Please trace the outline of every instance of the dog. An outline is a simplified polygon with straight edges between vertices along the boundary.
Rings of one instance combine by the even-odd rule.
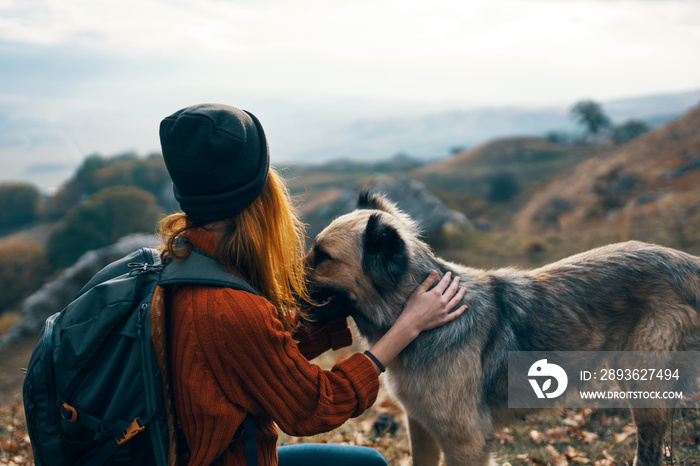
[[[356,210],[337,218],[316,236],[305,259],[307,277],[314,299],[321,304],[316,308],[314,318],[327,319],[352,316],[361,335],[371,344],[377,342],[395,322],[412,291],[433,270],[458,274],[467,291],[461,303],[469,307],[459,318],[443,326],[420,334],[387,368],[387,385],[391,394],[402,403],[406,413],[414,465],[438,465],[442,451],[447,465],[485,465],[492,461],[488,442],[495,430],[530,412],[507,408],[508,351],[700,351],[700,258],[676,250],[634,241],[601,247],[533,270],[501,269],[488,271],[466,267],[437,258],[422,238],[415,222],[382,194],[362,191]],[[661,465],[664,436],[672,420],[672,408],[632,409],[637,429],[636,465]]]

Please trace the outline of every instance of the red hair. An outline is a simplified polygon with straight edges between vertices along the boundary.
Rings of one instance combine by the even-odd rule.
[[[231,272],[245,279],[277,308],[279,319],[287,330],[291,331],[294,314],[300,313],[299,300],[311,303],[304,278],[305,228],[292,206],[289,192],[280,175],[271,167],[264,190],[253,203],[234,217],[224,220],[225,232],[222,236],[217,254],[219,261]],[[167,256],[185,257],[189,254],[191,246],[178,246],[176,239],[188,229],[196,226],[189,222],[184,213],[175,213],[161,220],[159,231],[164,241],[162,248]]]

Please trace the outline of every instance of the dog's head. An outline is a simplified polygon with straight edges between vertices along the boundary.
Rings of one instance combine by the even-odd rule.
[[[376,328],[388,329],[395,320],[411,292],[428,272],[417,270],[416,254],[427,248],[419,238],[419,232],[415,223],[393,203],[381,195],[364,190],[360,195],[357,210],[337,218],[316,237],[306,258],[306,272],[314,300],[325,304],[312,310],[312,318],[321,321],[352,315],[359,327],[364,319]]]

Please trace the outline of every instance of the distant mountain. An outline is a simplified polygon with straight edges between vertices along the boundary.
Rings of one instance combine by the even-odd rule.
[[[370,159],[385,158],[401,152],[420,159],[435,159],[444,157],[453,152],[493,138],[516,135],[543,135],[549,130],[574,131],[574,123],[568,120],[565,109],[538,109],[502,108],[500,109],[481,109],[449,112],[415,116],[399,119],[361,120],[336,130],[325,139],[329,142],[304,150],[304,159],[309,161],[327,158],[337,158]]]
[[[659,118],[666,118],[666,121],[670,121],[669,118],[674,119],[700,103],[700,89],[695,91],[670,94],[662,94],[622,99],[616,99],[604,103],[604,110],[615,120],[621,120],[632,117],[652,121]]]
[[[464,148],[470,148],[496,138],[516,136],[541,137],[550,132],[575,132],[577,128],[568,114],[569,105],[544,108],[505,107],[501,108],[465,108],[465,104],[455,104],[452,110],[441,110],[435,105],[375,101],[366,99],[319,98],[297,99],[276,96],[266,99],[240,103],[243,108],[254,109],[266,128],[274,163],[317,163],[340,159],[376,161],[403,154],[425,161],[441,159]],[[47,120],[45,115],[32,113],[16,106],[0,103],[0,181],[19,179],[35,183],[42,189],[59,185],[68,178],[86,155],[85,150],[110,155],[132,150],[144,154],[159,150],[156,128],[162,110],[145,109],[137,115],[117,115],[106,124],[86,110],[73,109],[69,118]],[[636,97],[602,102],[604,109],[617,123],[629,118],[642,118],[654,128],[675,118],[700,101],[700,90],[690,92]]]
[[[401,118],[368,119],[360,120],[330,130],[319,139],[309,141],[308,147],[300,148],[294,159],[312,162],[335,158],[370,159],[385,158],[398,153],[404,153],[423,160],[441,158],[462,148],[470,147],[492,139],[515,136],[544,136],[550,132],[574,133],[580,131],[568,114],[570,106],[539,108],[529,108],[513,107],[458,110],[425,114],[414,114]],[[601,102],[604,110],[616,124],[632,118],[644,120],[654,128],[676,118],[700,102],[700,90],[689,92],[636,97]]]

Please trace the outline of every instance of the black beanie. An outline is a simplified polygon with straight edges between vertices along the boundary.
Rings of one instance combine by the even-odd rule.
[[[165,164],[173,182],[173,189],[176,200],[189,219],[198,224],[203,224],[234,216],[249,205],[260,195],[266,182],[269,169],[269,152],[263,128],[253,114],[231,106],[216,104],[199,104],[182,109],[163,119],[160,125],[160,140]]]

